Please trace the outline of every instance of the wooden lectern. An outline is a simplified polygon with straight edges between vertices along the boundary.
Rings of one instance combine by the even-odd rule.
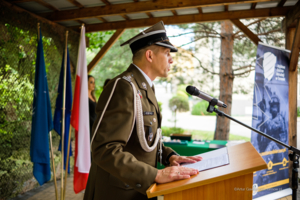
[[[197,175],[192,176],[190,179],[181,180],[163,184],[153,184],[148,188],[147,193],[148,199],[157,196],[164,195],[164,200],[186,200],[211,199],[215,200],[218,199],[222,200],[226,199],[230,200],[235,199],[252,199],[253,172],[267,168],[267,164],[249,141],[245,143],[228,147],[228,151],[230,164],[204,171],[201,172]]]

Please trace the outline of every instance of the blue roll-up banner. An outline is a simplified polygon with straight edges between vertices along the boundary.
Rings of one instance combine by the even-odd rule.
[[[289,100],[289,72],[289,57],[290,51],[270,46],[260,43],[257,50],[257,55],[255,71],[255,79],[253,104],[252,127],[257,129],[287,144],[288,144],[288,140]],[[251,141],[253,145],[267,163],[268,169],[257,171],[253,174],[253,199],[283,190],[289,187],[289,166],[288,149],[264,137],[257,133],[252,131],[251,136]]]

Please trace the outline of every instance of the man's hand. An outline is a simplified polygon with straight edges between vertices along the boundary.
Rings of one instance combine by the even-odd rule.
[[[202,160],[202,157],[200,156],[191,156],[189,157],[185,156],[181,156],[173,155],[169,158],[170,166],[180,166],[180,163],[195,163]]]
[[[199,173],[199,171],[195,169],[183,167],[171,166],[173,167],[166,167],[166,168],[162,170],[158,170],[157,177],[156,175],[155,182],[158,183],[164,183],[171,182],[177,180],[185,179],[190,178],[191,175],[195,175]]]

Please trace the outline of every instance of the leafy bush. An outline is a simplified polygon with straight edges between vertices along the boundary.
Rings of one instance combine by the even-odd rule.
[[[184,133],[184,129],[180,128],[170,127],[172,128],[168,127],[162,127],[162,135],[165,136],[169,136],[174,133],[182,134]]]
[[[191,97],[191,95],[186,92],[186,87],[189,85],[180,84],[182,85],[178,85],[177,90],[177,94],[179,91],[184,93],[185,94],[189,97]]]
[[[172,97],[169,101],[169,107],[172,111],[173,109],[173,107],[176,106],[176,111],[180,112],[184,112],[189,111],[189,103],[187,98],[180,96],[176,96]]]
[[[297,107],[297,116],[300,116],[300,107]]]
[[[209,104],[207,101],[202,101],[200,102],[199,102],[193,106],[192,111],[192,115],[213,115],[213,116],[217,114],[213,113],[209,113],[206,111]]]
[[[158,102],[158,107],[159,105],[160,112],[162,112],[162,102]]]
[[[184,97],[184,98],[188,99],[188,96],[185,92],[181,91],[177,91],[176,96]]]

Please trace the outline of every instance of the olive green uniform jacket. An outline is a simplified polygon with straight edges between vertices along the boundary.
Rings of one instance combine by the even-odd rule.
[[[130,65],[126,71],[110,81],[103,91],[101,95],[96,108],[97,118],[93,126],[93,134],[117,77],[121,78],[117,84],[113,95],[98,129],[91,147],[92,151],[92,164],[90,170],[88,181],[84,197],[84,200],[140,200],[147,199],[146,192],[148,188],[154,181],[157,174],[156,164],[158,159],[157,151],[159,145],[151,152],[147,152],[142,149],[137,134],[135,124],[131,134],[132,123],[134,119],[133,100],[133,89],[129,82],[122,78],[124,76],[130,76],[133,83],[140,92],[143,112],[145,136],[150,147],[155,140],[157,129],[161,121],[161,116],[156,98],[154,92],[140,71],[134,65]],[[174,151],[170,148],[163,146],[163,155],[162,160],[166,161],[167,157]],[[152,141],[149,140],[149,128],[153,133],[153,137]]]

